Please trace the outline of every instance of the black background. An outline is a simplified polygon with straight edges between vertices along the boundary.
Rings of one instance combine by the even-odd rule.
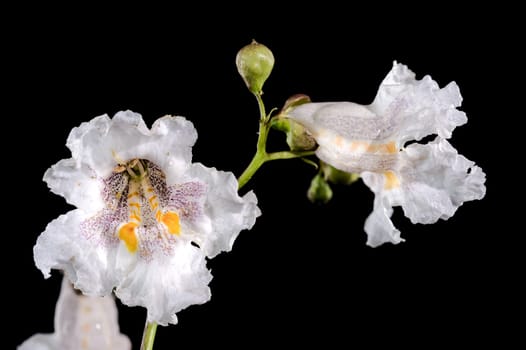
[[[361,182],[349,187],[335,186],[333,201],[325,206],[312,205],[304,196],[315,169],[298,160],[267,163],[246,187],[256,192],[262,213],[253,230],[241,233],[231,253],[221,255],[208,263],[213,273],[211,302],[179,312],[179,325],[159,328],[155,349],[208,347],[301,346],[318,344],[324,348],[411,344],[424,348],[434,345],[450,346],[510,342],[518,323],[511,321],[522,305],[512,296],[519,291],[510,286],[522,276],[514,273],[521,255],[504,252],[509,242],[516,242],[522,229],[512,228],[504,212],[503,168],[496,150],[514,148],[502,139],[501,120],[511,116],[502,108],[506,77],[511,75],[515,46],[507,13],[491,8],[477,8],[461,13],[443,3],[444,9],[403,7],[369,9],[330,7],[290,15],[275,7],[268,16],[254,9],[236,8],[243,15],[222,17],[232,9],[205,7],[192,15],[163,8],[153,12],[142,9],[94,12],[84,9],[23,9],[6,33],[8,63],[5,67],[9,90],[4,97],[12,106],[6,127],[14,142],[4,135],[4,191],[12,208],[5,220],[10,244],[5,247],[8,299],[15,307],[9,319],[8,349],[37,332],[53,331],[53,313],[61,281],[57,272],[47,281],[33,265],[32,246],[49,221],[70,209],[62,197],[51,194],[41,179],[47,167],[70,155],[64,144],[71,128],[96,116],[128,109],[141,113],[148,124],[166,114],[183,115],[193,122],[200,135],[194,149],[194,160],[240,175],[254,153],[258,120],[256,103],[237,74],[234,61],[237,50],[254,38],[271,48],[276,58],[275,68],[264,89],[267,108],[280,107],[291,94],[306,93],[315,101],[348,100],[366,104],[373,100],[377,87],[395,60],[408,65],[420,77],[428,73],[443,86],[454,79],[460,86],[469,123],[455,130],[451,144],[486,171],[488,191],[485,200],[465,203],[452,219],[432,225],[411,225],[398,209],[393,219],[407,241],[397,246],[387,245],[374,249],[365,246],[364,222],[372,207],[373,195]],[[138,349],[146,310],[119,305],[121,329]],[[283,135],[274,132],[268,144],[271,150],[285,149]]]

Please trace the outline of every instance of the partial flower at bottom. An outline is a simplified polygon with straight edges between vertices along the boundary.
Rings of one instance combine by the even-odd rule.
[[[102,297],[87,297],[74,291],[70,282],[64,277],[55,312],[55,333],[49,334],[36,334],[19,346],[17,350],[58,350],[71,349],[94,350],[131,350],[131,344],[127,337],[119,333],[118,317],[115,302],[112,296]]]
[[[241,230],[251,228],[260,214],[255,195],[251,192],[240,198],[237,193],[238,184],[233,174],[206,167],[199,163],[191,163],[192,154],[191,149],[198,136],[191,122],[182,117],[168,116],[158,119],[149,130],[139,115],[129,111],[117,113],[112,120],[104,114],[71,130],[67,144],[72,153],[72,158],[59,161],[46,172],[44,179],[52,191],[65,197],[68,202],[78,208],[51,222],[39,238],[34,248],[35,263],[47,279],[51,269],[63,270],[71,282],[86,295],[108,296],[113,290],[124,304],[131,306],[139,305],[147,308],[149,321],[164,325],[177,322],[176,313],[192,304],[202,304],[210,299],[210,291],[208,285],[212,277],[206,266],[206,259],[231,249],[234,241]]]
[[[392,69],[381,84],[373,104],[365,105],[348,102],[308,103],[299,106],[288,112],[288,117],[302,124],[311,134],[319,145],[316,154],[320,159],[338,169],[351,173],[358,173],[375,194],[374,209],[364,225],[368,236],[367,245],[376,246],[386,242],[397,243],[404,241],[390,219],[394,206],[402,206],[405,214],[414,223],[428,224],[451,217],[463,202],[483,198],[485,194],[485,175],[481,168],[458,153],[446,139],[450,138],[454,128],[467,122],[466,114],[456,109],[462,101],[458,86],[454,82],[441,89],[429,75],[417,81],[415,75],[404,65],[395,62]],[[415,143],[408,145],[408,141],[416,141],[433,134],[437,135],[434,141],[426,144]]]

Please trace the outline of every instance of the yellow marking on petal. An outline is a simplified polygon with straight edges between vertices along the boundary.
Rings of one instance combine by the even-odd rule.
[[[164,225],[168,228],[168,232],[171,234],[179,234],[180,232],[180,222],[178,214],[172,211],[168,211],[167,213],[163,214],[161,220]]]
[[[395,142],[391,142],[385,145],[386,149],[387,153],[388,153],[392,154],[397,152],[397,150]]]
[[[133,207],[137,207],[135,208],[140,209],[140,204],[138,203],[133,202],[128,204],[130,205],[128,206]]]
[[[154,191],[153,188],[149,187],[145,190],[149,193],[152,193]]]
[[[136,233],[136,229],[139,224],[132,222],[128,222],[121,227],[118,232],[119,239],[121,239],[125,244],[128,250],[132,253],[136,252],[138,247],[138,241]]]
[[[398,178],[394,172],[392,171],[387,171],[383,173],[385,177],[384,188],[386,190],[390,190],[396,188],[400,186],[400,182]]]
[[[130,199],[138,195],[139,195],[139,193],[135,191],[136,192],[133,192],[128,195],[128,199]]]
[[[343,138],[340,136],[336,136],[334,139],[335,144],[339,147],[342,147],[343,143]]]
[[[155,216],[157,221],[160,222],[161,222],[161,215],[162,215],[160,210],[157,210]]]
[[[371,145],[370,143],[362,141],[352,141],[354,142],[350,142],[350,150],[351,152],[360,151],[364,152],[363,151],[367,152],[368,150]]]

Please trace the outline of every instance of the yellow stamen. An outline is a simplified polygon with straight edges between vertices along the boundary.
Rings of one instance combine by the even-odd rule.
[[[169,233],[178,235],[180,232],[180,222],[178,214],[172,211],[168,211],[162,215],[161,221],[167,228]]]
[[[153,210],[155,210],[156,209],[158,205],[157,201],[157,197],[156,195],[152,195],[148,200]]]
[[[400,186],[400,182],[398,178],[393,171],[386,171],[384,174],[385,178],[384,187],[385,190],[390,190],[396,188]]]
[[[119,238],[124,242],[128,250],[132,253],[136,252],[138,247],[138,241],[136,231],[138,224],[132,222],[128,222],[122,226],[119,230],[118,234]]]

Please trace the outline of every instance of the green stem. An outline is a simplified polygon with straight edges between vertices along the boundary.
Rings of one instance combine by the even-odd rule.
[[[282,152],[277,152],[269,153],[266,160],[268,161],[282,159],[288,159],[299,158],[309,156],[315,154],[315,151],[305,151],[301,152],[285,151],[280,151]]]
[[[265,108],[261,95],[261,93],[256,93],[254,94],[257,100],[259,109],[260,117],[261,120],[269,119],[268,118],[266,114]]]
[[[270,118],[266,114],[264,104],[260,94],[255,94],[259,106],[260,118],[259,129],[256,153],[248,166],[238,179],[238,190],[245,186],[252,177],[265,162],[280,159],[289,159],[308,156],[314,154],[314,151],[299,152],[285,151],[279,152],[267,153],[266,146],[268,134],[272,124]]]
[[[147,322],[145,328],[142,341],[141,350],[152,350],[155,338],[157,327],[157,323],[153,322]]]

